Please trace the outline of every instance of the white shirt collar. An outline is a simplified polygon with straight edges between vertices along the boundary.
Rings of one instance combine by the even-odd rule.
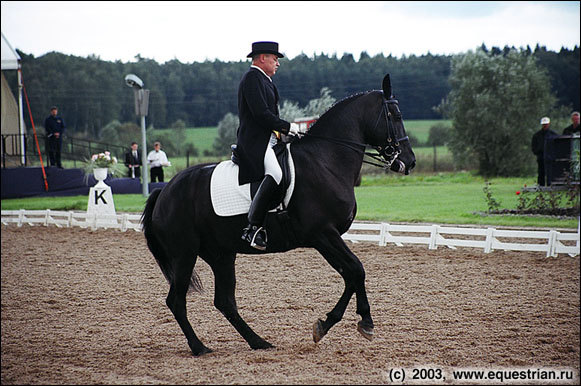
[[[251,65],[251,68],[253,68],[257,69],[261,72],[272,82],[272,79],[259,67],[255,65]]]

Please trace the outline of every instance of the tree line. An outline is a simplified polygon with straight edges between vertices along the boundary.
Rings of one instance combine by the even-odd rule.
[[[237,115],[237,92],[239,80],[249,66],[249,60],[234,62],[211,61],[187,63],[173,60],[161,64],[138,55],[135,62],[105,61],[96,56],[82,57],[52,52],[37,58],[18,50],[22,59],[23,79],[36,126],[42,126],[51,106],[57,105],[67,125],[68,135],[100,139],[102,130],[112,122],[135,122],[133,91],[124,84],[124,76],[132,72],[140,77],[150,91],[148,126],[158,129],[173,127],[179,122],[189,127],[215,126],[229,113]],[[453,61],[459,55],[411,55],[398,58],[381,54],[370,56],[363,51],[357,62],[351,53],[340,57],[323,54],[310,57],[303,54],[291,59],[281,58],[281,67],[274,79],[280,93],[281,101],[295,104],[303,109],[312,100],[319,98],[322,88],[328,88],[331,97],[338,100],[359,92],[381,88],[381,80],[386,73],[390,73],[394,92],[406,119],[442,119],[441,111],[436,108],[451,92],[450,78]],[[520,49],[524,54],[532,57],[548,76],[551,90],[559,106],[579,110],[579,73],[580,63],[579,46],[571,50],[564,48],[556,53],[538,45],[534,48]],[[510,47],[488,49],[483,45],[478,49],[493,55],[505,55],[510,51]],[[12,71],[5,74],[16,96],[16,74]],[[31,126],[30,118],[25,114],[27,128]]]

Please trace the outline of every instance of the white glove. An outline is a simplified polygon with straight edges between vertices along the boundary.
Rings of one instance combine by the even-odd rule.
[[[297,123],[290,123],[289,135],[294,136],[298,135],[299,131],[300,131],[299,126]]]

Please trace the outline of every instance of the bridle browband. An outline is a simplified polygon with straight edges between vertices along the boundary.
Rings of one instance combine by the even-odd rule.
[[[315,135],[307,132],[303,135],[313,138],[322,139],[339,144],[349,148],[361,154],[366,155],[379,163],[372,162],[364,160],[361,162],[385,169],[390,169],[392,164],[397,158],[401,152],[398,144],[403,141],[409,140],[408,136],[397,138],[397,134],[392,119],[392,115],[388,107],[389,104],[395,104],[398,113],[401,117],[398,106],[398,101],[391,96],[388,100],[382,94],[382,107],[374,126],[374,132],[377,127],[382,117],[385,116],[386,126],[388,130],[387,140],[387,144],[383,146],[372,146],[377,153],[365,152],[367,145],[358,142],[334,138]]]

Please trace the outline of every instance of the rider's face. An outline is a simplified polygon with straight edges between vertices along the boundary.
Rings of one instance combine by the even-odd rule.
[[[279,63],[278,58],[276,55],[272,54],[262,54],[261,62],[263,63],[263,68],[262,68],[267,75],[271,77],[275,74],[280,64]]]

